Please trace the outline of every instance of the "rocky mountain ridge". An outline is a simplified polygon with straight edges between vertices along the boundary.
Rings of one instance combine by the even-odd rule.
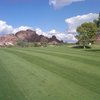
[[[44,40],[47,40],[45,41],[49,44],[57,44],[62,43],[64,42],[59,40],[55,37],[57,36],[53,36],[50,38],[46,37],[42,35],[39,35],[35,32],[37,31],[33,31],[28,29],[29,30],[23,31],[25,30],[21,31],[20,31],[15,34],[8,34],[4,36],[1,36],[0,39],[0,46],[9,45],[15,45],[19,39],[20,40],[30,42],[34,42],[32,43],[36,42],[40,42]]]

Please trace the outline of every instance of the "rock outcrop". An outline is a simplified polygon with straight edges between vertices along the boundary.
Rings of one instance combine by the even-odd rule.
[[[34,31],[27,29],[29,30],[24,31],[20,31],[15,34],[10,34],[3,36],[0,37],[0,46],[9,45],[15,45],[19,39],[20,40],[21,40],[29,42],[41,42],[41,39],[43,42],[43,39],[47,40],[48,44],[55,44],[62,43],[64,42],[59,40],[55,37],[57,36],[53,36],[50,38],[46,37],[42,35],[39,35]]]
[[[27,41],[28,42],[36,42],[40,40],[38,39],[39,37],[36,33],[36,32],[31,30],[27,30],[25,31],[20,31],[15,34],[15,35],[18,39]]]
[[[4,36],[1,36],[0,39],[0,46],[6,46],[11,45],[15,45],[18,39],[14,34],[8,34]]]

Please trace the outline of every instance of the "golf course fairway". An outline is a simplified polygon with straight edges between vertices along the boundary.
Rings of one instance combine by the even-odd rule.
[[[81,49],[69,48],[65,46],[60,46],[62,47],[47,47],[43,48],[43,47],[22,48],[0,48],[0,100],[100,100],[100,50],[96,49],[91,49],[85,50]]]

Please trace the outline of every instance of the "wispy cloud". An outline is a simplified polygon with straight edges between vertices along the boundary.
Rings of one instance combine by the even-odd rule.
[[[49,0],[49,5],[54,7],[55,8],[60,8],[64,6],[68,5],[74,2],[86,1],[84,0]]]

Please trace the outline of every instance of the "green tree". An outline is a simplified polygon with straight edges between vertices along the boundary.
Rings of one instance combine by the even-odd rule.
[[[28,47],[28,42],[23,40],[18,40],[17,43],[18,46],[23,47]]]
[[[79,34],[77,37],[79,41],[78,40],[79,44],[83,45],[84,49],[86,46],[87,45],[90,43],[94,43],[97,30],[97,27],[94,23],[90,22],[89,23],[85,23],[81,24],[78,28],[77,26],[77,31]]]
[[[95,20],[94,21],[94,22],[99,29],[100,27],[100,12],[99,15],[97,19]]]
[[[97,34],[100,34],[100,12],[99,15],[97,19],[95,20],[94,21],[94,22],[96,25],[98,29]]]
[[[45,37],[42,37],[40,43],[41,41],[41,45],[44,47],[47,47],[48,41],[49,40]]]

